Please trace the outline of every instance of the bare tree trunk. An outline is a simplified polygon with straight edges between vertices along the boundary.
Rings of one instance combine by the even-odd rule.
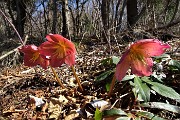
[[[109,24],[109,19],[110,5],[110,0],[102,0],[101,9],[101,15],[104,28],[104,29],[108,29],[109,25],[108,22]]]
[[[57,21],[57,2],[56,4],[57,0],[53,0],[53,18],[52,29],[52,33],[56,33]]]
[[[137,4],[137,0],[127,0],[127,18],[128,28],[130,28],[131,29],[135,23],[135,18],[137,17],[138,13]]]
[[[44,19],[44,27],[45,31],[44,34],[46,35],[48,33],[47,28],[48,28],[47,24],[47,20],[46,13],[47,15],[46,10],[45,3],[44,5],[45,0],[43,0],[41,3],[43,7],[44,15],[43,13]]]
[[[10,10],[9,12],[13,21],[13,23],[15,26],[21,37],[25,36],[24,35],[24,26],[26,19],[26,4],[21,0],[16,0],[15,3],[16,8],[15,6],[16,9],[15,10],[17,14],[16,19],[16,21],[14,18],[12,14],[12,11]],[[14,7],[12,4],[12,3],[10,4]],[[8,8],[10,9],[12,8]]]
[[[63,0],[62,3],[62,18],[63,24],[62,31],[62,35],[65,37],[67,37],[69,33],[69,27],[70,25],[69,20],[70,20],[68,12],[69,12],[68,9],[68,0]]]
[[[102,0],[101,9],[101,15],[103,27],[104,32],[103,30],[103,36],[104,40],[107,40],[106,35],[107,37],[106,33],[107,35],[107,31],[109,28],[109,19],[110,5],[110,0]]]
[[[122,19],[125,7],[127,3],[127,0],[123,0],[122,8],[120,12],[120,15],[118,23],[117,32],[119,32],[121,28]]]

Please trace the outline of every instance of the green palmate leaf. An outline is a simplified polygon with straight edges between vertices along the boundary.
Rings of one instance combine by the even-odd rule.
[[[165,120],[165,119],[157,116],[152,113],[145,111],[138,111],[136,114],[139,116],[150,119],[151,120]]]
[[[142,99],[143,100],[146,102],[150,100],[150,88],[144,83],[142,83],[142,81],[139,77],[135,77],[134,80],[135,88],[139,96],[140,95]]]
[[[95,78],[96,81],[101,81],[106,79],[113,71],[111,70],[107,70],[109,71],[106,71]]]
[[[176,113],[179,113],[180,115],[180,107],[178,106],[173,105],[165,103],[159,102],[149,102],[145,103],[141,104],[142,105],[140,106],[153,108],[162,109]]]
[[[94,116],[95,120],[102,120],[102,116],[103,114],[97,107],[96,109],[95,114],[95,118]]]
[[[166,97],[173,99],[180,99],[180,94],[178,94],[175,90],[170,87],[168,87],[162,84],[157,82],[152,82],[151,79],[150,81],[148,77],[143,77],[142,80],[146,82],[147,82],[147,83],[152,85],[151,88],[159,94]]]
[[[103,112],[103,116],[109,116],[118,115],[122,116],[123,115],[127,116],[127,113],[120,109],[111,109],[109,110],[104,110]]]

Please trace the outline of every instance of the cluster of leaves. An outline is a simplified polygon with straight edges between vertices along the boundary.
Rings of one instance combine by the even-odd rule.
[[[168,70],[175,73],[180,71],[180,62],[176,60],[171,59],[169,55],[167,54],[162,54],[161,56],[155,57],[154,58],[155,64],[154,71],[152,75],[148,77],[147,76],[141,77],[135,76],[134,74],[132,75],[127,75],[122,79],[122,83],[125,82],[129,82],[129,83],[132,87],[132,91],[136,100],[138,103],[137,108],[139,109],[134,109],[130,111],[114,108],[101,111],[97,108],[95,114],[95,119],[97,120],[111,116],[112,117],[117,119],[115,120],[129,120],[132,118],[138,120],[142,118],[145,118],[155,120],[164,120],[164,118],[162,118],[148,111],[144,110],[144,108],[152,108],[165,110],[170,112],[179,114],[180,112],[180,107],[176,105],[172,105],[172,104],[168,102],[168,99],[171,99],[177,102],[180,102],[180,94],[176,92],[173,88],[167,85],[166,86],[165,80],[166,82],[167,78],[164,72]],[[95,78],[97,82],[109,79],[110,75],[114,73],[113,67]],[[117,62],[114,62],[119,58],[114,56],[113,57],[102,60],[102,64],[107,64],[107,65],[111,64],[113,66],[117,64]],[[152,94],[155,95],[159,94],[159,95],[164,97],[167,98],[166,102],[157,101],[155,102],[151,102],[152,97],[151,99]],[[108,82],[106,86],[109,84]],[[107,91],[110,89],[106,89]]]

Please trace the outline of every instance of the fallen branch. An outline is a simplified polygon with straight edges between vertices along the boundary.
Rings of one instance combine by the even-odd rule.
[[[144,31],[150,31],[159,30],[171,27],[176,25],[180,23],[180,19],[178,19],[174,21],[167,24],[166,25],[155,28],[151,28],[147,30]]]
[[[23,46],[24,45],[21,45],[16,48],[1,56],[0,55],[0,60],[4,58],[17,51],[18,51],[19,48]]]
[[[28,36],[27,34],[23,43],[23,45],[21,45],[14,49],[5,54],[1,56],[0,55],[0,60],[4,58],[17,51],[18,51],[18,49],[25,45],[27,41],[28,37]]]

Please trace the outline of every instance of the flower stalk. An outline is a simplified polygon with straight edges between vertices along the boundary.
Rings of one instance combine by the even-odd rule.
[[[64,89],[65,89],[65,88],[58,76],[53,67],[50,66],[51,69],[59,85]]]
[[[75,71],[75,70],[74,66],[71,66],[73,73],[74,76],[76,80],[81,91],[82,93],[83,89],[84,88],[82,88],[80,80]]]
[[[115,83],[116,80],[116,76],[114,75],[112,79],[112,81],[110,87],[110,91],[109,89],[108,96],[110,97],[112,93]]]

